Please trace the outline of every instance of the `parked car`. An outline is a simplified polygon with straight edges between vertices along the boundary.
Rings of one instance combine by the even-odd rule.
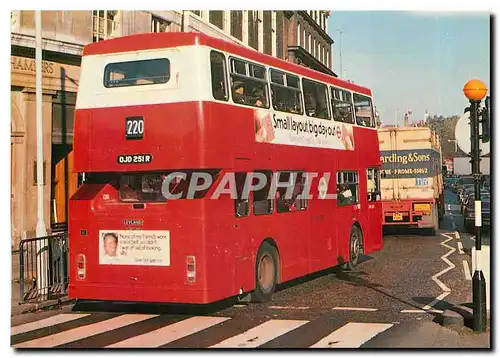
[[[462,185],[461,187],[458,191],[458,197],[460,202],[462,203],[467,195],[470,193],[474,193],[474,184],[464,184],[466,185]]]
[[[490,192],[491,190],[490,180],[488,177],[487,180],[486,178],[482,184],[481,190],[482,190]]]
[[[464,188],[466,186],[474,185],[474,178],[471,176],[463,176],[458,179],[458,183],[456,184],[456,188],[455,192],[459,195],[461,194],[461,192]]]
[[[475,222],[475,208],[474,199],[468,201],[465,207],[463,212],[464,220],[464,225],[465,231],[470,233],[474,232]],[[483,192],[481,195],[481,200],[482,206],[481,210],[482,220],[482,226],[490,226],[490,199],[491,197],[489,193]]]
[[[461,212],[463,213],[465,209],[469,202],[474,202],[475,198],[475,194],[474,189],[470,190],[471,189],[467,188],[465,193],[464,198],[460,204],[461,208]],[[481,190],[481,194],[480,192],[481,198],[483,195],[487,195],[491,194],[487,191]]]
[[[454,190],[453,189],[454,187],[458,181],[458,178],[452,177],[446,177],[444,183],[446,189]]]

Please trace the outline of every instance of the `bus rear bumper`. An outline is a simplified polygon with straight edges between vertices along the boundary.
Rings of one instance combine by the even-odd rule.
[[[68,289],[68,295],[70,299],[88,300],[97,301],[141,302],[146,303],[168,303],[191,304],[206,304],[222,299],[212,295],[211,292],[202,288],[188,287],[182,289],[176,288],[152,287],[129,287],[105,284],[80,284],[70,283]]]

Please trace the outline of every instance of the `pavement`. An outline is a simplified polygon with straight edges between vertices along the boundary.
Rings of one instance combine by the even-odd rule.
[[[108,346],[129,347],[196,348],[215,347],[254,348],[348,348],[490,348],[490,332],[476,333],[463,326],[444,327],[438,324],[440,316],[446,309],[472,300],[471,292],[472,284],[467,275],[472,263],[469,251],[462,248],[470,237],[460,231],[460,217],[456,214],[453,194],[448,193],[445,197],[450,206],[437,236],[423,235],[421,231],[393,231],[384,236],[384,249],[364,257],[362,262],[353,272],[332,268],[280,286],[271,302],[256,304],[243,304],[230,299],[202,307],[101,302],[83,302],[12,317],[11,344],[16,347],[100,348]]]

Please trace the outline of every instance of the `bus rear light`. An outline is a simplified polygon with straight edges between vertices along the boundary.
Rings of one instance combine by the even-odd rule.
[[[85,280],[86,274],[86,258],[84,254],[78,254],[77,257],[76,261],[77,273],[77,279],[80,280]]]
[[[186,279],[188,283],[192,283],[196,282],[196,263],[195,256],[187,256],[186,259]]]

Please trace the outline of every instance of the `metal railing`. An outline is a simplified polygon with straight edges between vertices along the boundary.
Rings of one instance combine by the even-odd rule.
[[[68,279],[68,233],[62,233],[60,234],[37,238],[22,239],[19,246],[20,282],[20,302],[41,301],[52,299],[65,295],[67,291]]]

